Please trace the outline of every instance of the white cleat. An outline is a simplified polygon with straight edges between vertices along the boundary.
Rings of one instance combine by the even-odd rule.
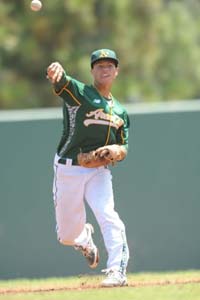
[[[110,269],[107,270],[104,270],[102,271],[106,273],[106,278],[101,282],[101,286],[104,287],[117,287],[126,286],[128,285],[127,281],[127,277],[123,273],[118,270]]]
[[[89,267],[92,268],[96,268],[99,262],[99,253],[98,249],[94,243],[92,237],[93,232],[94,234],[94,230],[92,225],[87,223],[85,226],[86,230],[87,230],[88,238],[88,242],[86,247],[80,246],[75,246],[75,249],[81,251],[81,252],[86,258],[88,262]]]

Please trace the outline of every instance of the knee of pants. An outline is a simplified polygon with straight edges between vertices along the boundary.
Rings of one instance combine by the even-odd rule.
[[[100,226],[109,226],[111,225],[121,230],[125,230],[125,228],[124,224],[120,218],[118,214],[115,210],[105,209],[104,211],[98,210],[96,212],[96,217]]]

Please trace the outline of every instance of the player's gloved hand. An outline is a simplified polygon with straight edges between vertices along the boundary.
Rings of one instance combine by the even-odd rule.
[[[87,153],[79,153],[77,157],[77,158],[79,165],[84,167],[91,168],[102,166],[106,166],[110,164],[114,165],[116,162],[122,160],[126,155],[126,151],[124,147],[119,145],[110,145],[106,146],[100,147],[99,148],[93,151],[91,151]]]
[[[114,144],[113,145],[109,145],[101,147],[95,150],[95,155],[98,157],[107,159],[110,163],[114,164],[115,162],[120,161],[124,159],[126,155],[126,151],[124,147],[120,145]]]
[[[50,64],[47,69],[47,77],[53,84],[58,83],[61,79],[63,75],[64,71],[63,67],[62,66],[59,62],[54,62]]]

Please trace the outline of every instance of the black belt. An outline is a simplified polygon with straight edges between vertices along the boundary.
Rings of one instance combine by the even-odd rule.
[[[66,165],[67,159],[65,158],[60,158],[58,161],[59,165],[60,164]],[[71,159],[72,161],[72,165],[79,165],[77,161],[77,159]]]

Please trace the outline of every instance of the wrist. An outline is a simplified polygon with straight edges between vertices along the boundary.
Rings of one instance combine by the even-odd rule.
[[[64,71],[61,78],[59,82],[56,82],[52,85],[54,85],[55,92],[58,93],[66,84],[68,80],[67,81],[67,76],[65,72],[66,71]]]

